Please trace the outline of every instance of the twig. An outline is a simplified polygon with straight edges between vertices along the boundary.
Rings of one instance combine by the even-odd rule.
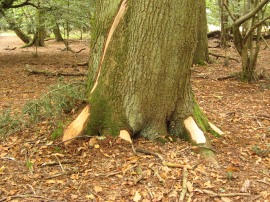
[[[185,196],[187,192],[187,184],[188,172],[187,167],[184,167],[183,172],[183,177],[182,186],[182,190],[180,194],[179,201],[180,202],[184,201]]]
[[[267,182],[262,180],[257,180],[257,182],[263,183],[269,186],[270,186],[270,183]]]
[[[86,48],[84,48],[80,49],[80,50],[75,52],[75,53],[79,53],[84,50],[86,50]]]
[[[13,199],[20,198],[36,198],[45,200],[50,201],[55,201],[51,199],[49,199],[43,196],[33,195],[13,195],[15,196],[11,196],[5,197],[1,199],[0,198],[0,202],[1,202]]]
[[[44,180],[46,180],[58,177],[63,175],[67,175],[75,173],[77,170],[78,169],[75,170],[67,171],[60,173],[50,176],[44,178]]]
[[[36,193],[34,189],[30,184],[25,184],[28,186],[29,186],[32,191],[35,196],[36,194]]]
[[[188,169],[192,169],[192,167],[187,165],[177,164],[169,162],[164,161],[164,158],[158,153],[153,152],[140,149],[135,149],[135,151],[139,153],[143,153],[145,154],[154,156],[160,159],[163,165],[168,167],[175,168],[182,168],[187,167]]]
[[[145,154],[154,156],[158,158],[162,161],[165,159],[160,155],[160,154],[149,151],[147,151],[140,149],[135,149],[136,152],[140,153],[144,153]]]
[[[60,161],[56,155],[54,155],[58,162],[61,168],[62,172],[66,172],[65,171]]]
[[[39,165],[39,166],[43,167],[48,166],[52,166],[59,165],[59,163],[54,161],[50,161],[52,162],[46,162]],[[75,163],[78,161],[65,160],[60,163],[65,164],[70,164]]]
[[[229,60],[233,60],[237,62],[238,64],[239,62],[240,61],[236,59],[231,57],[228,57],[221,55],[209,52],[209,55],[216,56],[214,57],[220,58],[218,57],[224,58],[228,58]]]
[[[108,177],[122,173],[125,173],[129,170],[134,168],[138,165],[136,164],[127,169],[126,170],[116,171],[106,174],[106,177]]]
[[[201,190],[203,193],[211,195],[217,197],[228,197],[243,196],[249,196],[252,194],[248,193],[233,193],[223,194],[219,194],[209,190]]]
[[[154,171],[154,175],[156,175],[160,182],[165,183],[165,181],[159,174],[156,170],[152,169]]]
[[[84,62],[80,63],[77,63],[77,66],[87,66],[88,64],[88,62]]]

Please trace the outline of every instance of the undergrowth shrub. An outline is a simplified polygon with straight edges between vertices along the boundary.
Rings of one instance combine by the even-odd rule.
[[[3,111],[0,115],[0,136],[5,137],[23,128],[47,119],[54,119],[59,118],[64,115],[76,110],[82,103],[86,101],[85,92],[85,82],[75,82],[71,83],[65,82],[60,79],[56,85],[51,86],[49,92],[39,98],[35,100],[31,100],[24,105],[22,111],[17,115],[13,115],[11,110],[7,110]]]

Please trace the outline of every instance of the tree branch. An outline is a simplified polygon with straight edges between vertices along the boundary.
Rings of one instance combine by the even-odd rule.
[[[229,15],[234,22],[236,21],[236,19],[233,15],[231,11],[229,9],[228,5],[224,2],[223,4]]]
[[[33,3],[29,2],[29,0],[26,0],[26,1],[20,4],[14,5],[13,6],[14,1],[13,0],[11,4],[4,4],[3,8],[7,8],[5,9],[12,8],[19,8],[25,6],[32,6],[36,8],[39,8],[39,6],[38,6]]]
[[[245,15],[236,20],[234,23],[236,26],[239,26],[248,20],[259,12],[262,8],[264,6],[268,3],[270,2],[270,0],[264,0],[258,4],[255,8]]]
[[[270,16],[269,16],[265,18],[254,25],[249,29],[244,38],[243,41],[246,41],[251,34],[254,30],[255,29],[265,22],[266,21],[270,19]]]

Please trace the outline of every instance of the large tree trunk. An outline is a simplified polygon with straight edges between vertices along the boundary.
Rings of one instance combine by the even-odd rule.
[[[96,2],[96,8],[94,24],[92,26],[90,66],[88,85],[91,110],[91,115],[87,130],[90,134],[117,134],[120,129],[127,129],[134,134],[138,134],[150,139],[154,139],[171,134],[182,136],[186,133],[184,120],[192,115],[200,126],[209,124],[202,119],[201,112],[195,104],[190,84],[190,68],[192,64],[197,38],[197,10],[198,2],[194,0],[147,0],[128,0],[127,8],[109,43],[106,43],[113,20],[118,10],[120,0],[104,0]],[[91,91],[96,86],[95,91]]]
[[[206,60],[207,63],[209,60],[208,48],[207,25],[206,8],[206,4],[205,0],[202,0],[198,2],[199,6],[199,14],[197,30],[197,43],[196,50],[194,55],[193,62],[195,64],[204,65]]]

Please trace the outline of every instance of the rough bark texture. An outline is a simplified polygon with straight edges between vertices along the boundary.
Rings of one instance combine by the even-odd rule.
[[[206,63],[205,62],[209,61],[208,48],[207,26],[206,9],[206,4],[205,0],[202,0],[198,2],[199,6],[199,13],[197,31],[197,45],[193,60],[193,63],[196,64],[202,65]]]
[[[89,133],[116,134],[121,129],[129,129],[134,134],[138,133],[143,136],[152,139],[172,133],[178,136],[184,134],[183,120],[194,113],[194,101],[190,85],[190,72],[197,39],[197,11],[198,2],[193,0],[158,0],[129,0],[127,9],[111,40],[103,62],[97,88],[90,96],[91,114],[88,130]],[[94,24],[92,24],[91,49],[89,79],[89,93],[94,84],[105,40],[114,17],[118,10],[119,0],[100,0],[95,2],[96,10]]]

